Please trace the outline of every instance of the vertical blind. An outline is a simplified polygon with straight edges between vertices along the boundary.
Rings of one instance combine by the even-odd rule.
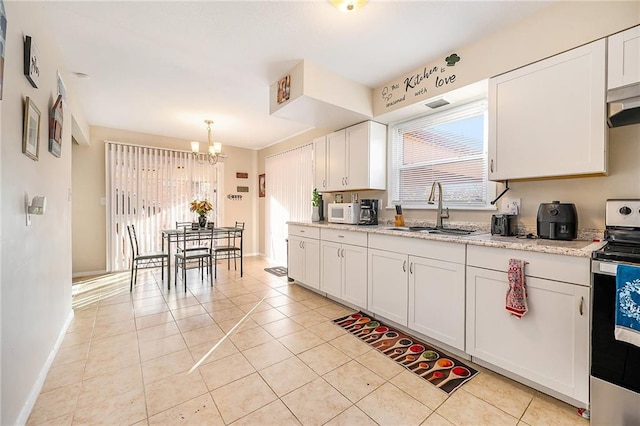
[[[391,174],[392,178],[390,196],[391,205],[401,203],[408,206],[425,206],[434,181],[439,181],[443,187],[443,199],[449,206],[462,207],[485,207],[495,187],[488,182],[487,171],[487,163],[486,100],[457,107],[443,112],[422,117],[391,126]]]
[[[271,156],[265,158],[266,204],[266,256],[272,261],[280,265],[286,265],[287,259],[287,249],[285,240],[287,235],[287,221],[309,221],[312,214],[312,205],[311,201],[313,188],[312,143],[295,149]]]
[[[105,145],[105,155],[107,214],[107,269],[112,272],[129,268],[131,260],[131,249],[126,228],[130,224],[135,226],[140,247],[143,251],[160,251],[162,244],[161,230],[175,228],[177,222],[189,222],[195,219],[196,214],[189,210],[189,203],[194,200],[209,200],[215,208],[209,214],[209,220],[217,223],[220,217],[217,192],[218,176],[222,175],[223,166],[221,162],[213,166],[206,164],[202,165],[195,162],[189,152],[126,144],[107,141]]]

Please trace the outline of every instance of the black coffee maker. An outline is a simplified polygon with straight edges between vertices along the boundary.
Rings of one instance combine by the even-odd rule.
[[[376,199],[361,199],[360,204],[360,214],[359,225],[378,225],[378,211],[379,201]]]

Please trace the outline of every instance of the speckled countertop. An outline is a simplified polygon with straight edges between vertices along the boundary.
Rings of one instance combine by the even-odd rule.
[[[593,241],[598,239],[597,233],[583,233],[578,237],[594,235],[592,239],[581,239],[570,241],[551,240],[519,237],[507,237],[491,235],[488,228],[467,223],[451,223],[448,227],[475,230],[472,234],[460,236],[454,235],[443,235],[420,232],[400,231],[386,229],[394,224],[382,224],[375,226],[365,226],[338,224],[325,222],[292,222],[287,224],[324,228],[398,236],[428,240],[445,241],[472,245],[530,251],[579,257],[591,257],[591,253],[604,245],[603,241]],[[406,226],[433,226],[433,224],[412,224]]]

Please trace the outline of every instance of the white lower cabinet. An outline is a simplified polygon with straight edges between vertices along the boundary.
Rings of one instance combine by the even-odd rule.
[[[304,237],[297,235],[301,232],[318,233],[316,229],[302,227],[298,226],[289,226],[288,249],[288,276],[297,281],[315,289],[319,289],[320,279],[320,244],[317,238]]]
[[[463,351],[465,347],[465,264],[448,262],[414,256],[409,256],[409,276],[408,299],[409,303],[408,316],[408,327],[430,337]]]
[[[367,309],[367,258],[366,233],[359,233],[329,229],[321,231],[320,263],[322,272],[321,277],[320,290],[361,308]],[[342,243],[342,241],[358,243],[359,245]]]
[[[408,298],[408,255],[369,248],[368,253],[368,309],[403,326],[407,326]]]
[[[504,270],[493,270],[467,265],[467,318],[466,351],[475,358],[482,360],[544,386],[585,404],[589,404],[589,318],[590,294],[588,285],[582,285],[526,275],[528,312],[520,319],[510,315],[505,309],[505,296],[509,285],[506,271],[509,257],[528,256],[527,252],[511,252],[501,249],[486,248],[476,249],[478,255],[483,256],[482,251],[499,251],[504,257]],[[563,264],[562,259],[574,264],[574,257],[533,253],[536,258],[529,260],[525,267],[526,274],[530,264],[532,270],[537,269],[555,278],[554,263]],[[477,258],[469,246],[469,260],[474,264],[473,258]],[[585,261],[584,267],[588,269],[588,259],[579,259]],[[577,272],[576,277],[585,275]],[[567,270],[579,265],[573,264]]]

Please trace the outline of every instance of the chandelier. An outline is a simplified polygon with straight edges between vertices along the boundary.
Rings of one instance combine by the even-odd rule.
[[[208,147],[208,152],[204,153],[199,153],[199,142],[195,141],[191,141],[192,156],[195,161],[200,164],[205,164],[208,162],[211,166],[217,163],[220,156],[222,144],[217,142],[212,143],[211,136],[211,124],[213,124],[213,120],[206,120],[204,121],[207,125]]]

